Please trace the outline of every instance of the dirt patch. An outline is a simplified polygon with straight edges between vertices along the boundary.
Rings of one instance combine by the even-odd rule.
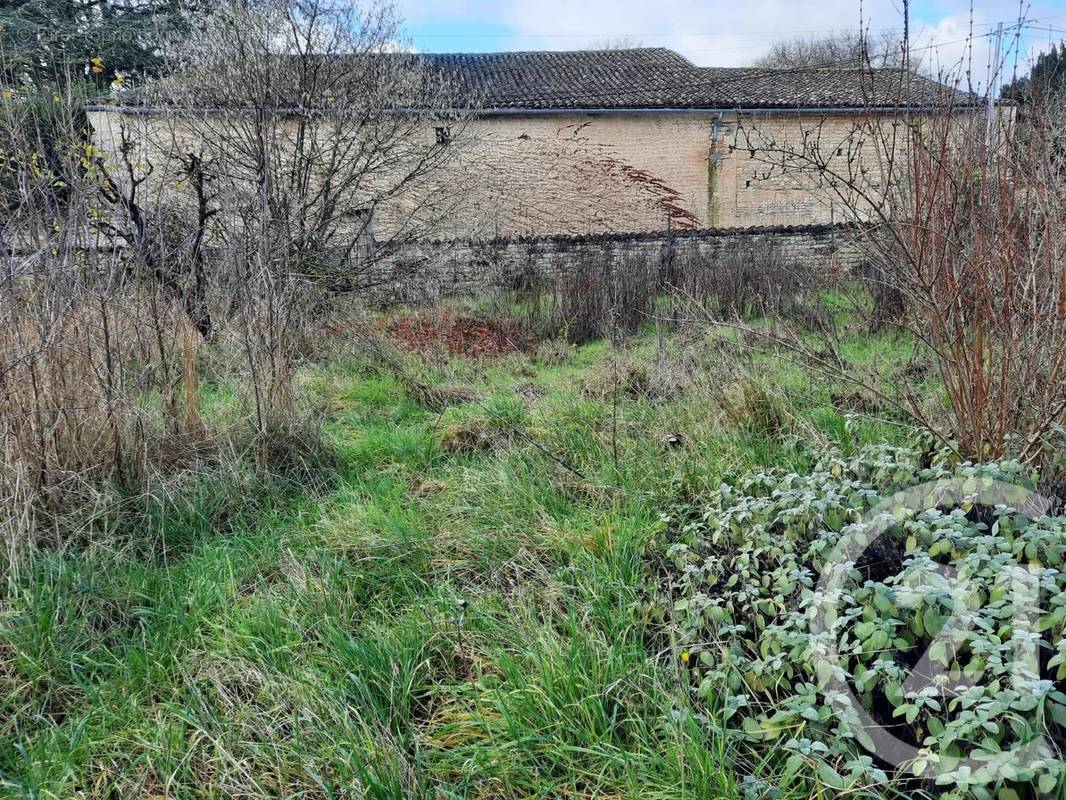
[[[505,321],[467,316],[436,315],[432,316],[407,316],[391,318],[383,322],[383,328],[402,348],[418,352],[430,352],[443,345],[452,354],[475,358],[494,358],[510,353],[527,351],[530,345],[529,337],[519,326]]]

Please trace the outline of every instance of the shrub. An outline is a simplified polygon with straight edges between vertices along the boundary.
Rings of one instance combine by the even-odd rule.
[[[805,324],[815,323],[825,315],[824,303],[821,294],[827,283],[826,278],[808,267],[787,258],[771,237],[709,255],[694,252],[675,259],[669,266],[667,281],[673,294],[686,301],[698,303],[706,309],[726,318],[750,319],[771,315],[794,319]]]
[[[669,245],[656,255],[636,245],[622,253],[607,246],[583,252],[559,271],[542,274],[531,268],[517,275],[509,273],[500,275],[492,302],[496,312],[524,328],[536,340],[562,339],[576,345],[604,337],[616,344],[653,322],[672,326],[698,312],[728,319],[753,319],[771,316],[786,318],[806,329],[819,330],[829,325],[833,314],[826,299],[826,290],[833,284],[832,277],[786,258],[773,238],[767,237],[733,247],[723,246],[708,254],[691,249],[677,255]]]
[[[685,504],[666,520],[673,626],[699,702],[720,704],[728,724],[753,743],[769,743],[789,754],[782,774],[784,782],[800,781],[808,764],[821,782],[835,788],[883,780],[890,763],[870,759],[870,729],[854,725],[854,706],[841,701],[847,688],[878,727],[916,749],[897,776],[938,792],[951,785],[955,797],[1015,797],[1047,792],[1060,784],[1065,770],[1056,748],[1066,732],[1066,698],[1058,684],[1066,675],[1066,567],[1066,517],[1041,517],[1010,503],[984,507],[970,500],[994,480],[1028,487],[1017,462],[976,465],[879,445],[863,449],[850,461],[831,453],[809,474],[761,472],[726,482],[706,500]],[[837,545],[866,541],[874,524],[864,515],[875,508],[889,527],[846,572],[835,613],[825,610],[826,589],[818,579]],[[967,500],[954,509],[932,500],[914,512],[879,504],[904,488],[960,480]],[[1001,577],[1020,564],[1037,580],[1044,605],[1039,620],[1027,622]],[[1039,649],[1039,675],[1029,673],[1016,659],[1015,644],[1026,639]],[[1020,765],[1009,762],[1004,753],[1027,743],[1036,750]],[[913,683],[908,677],[930,666],[945,673],[940,680]],[[837,648],[839,672],[818,656],[831,644]],[[936,575],[937,564],[956,570],[953,580]]]
[[[577,269],[567,273],[559,282],[559,317],[568,340],[578,345],[603,336],[617,342],[620,338],[637,332],[652,316],[655,300],[659,293],[659,270],[657,264],[651,263],[636,254],[625,258],[616,266],[608,256],[598,260],[590,257],[584,259]]]
[[[616,259],[610,251],[584,253],[572,268],[553,278],[525,275],[520,283],[511,282],[502,288],[506,299],[497,303],[512,309],[521,308],[521,323],[539,340],[562,339],[573,344],[581,344],[603,337],[616,342],[638,331],[653,317],[657,299],[664,291],[660,263],[637,252]]]
[[[857,223],[858,248],[867,266],[858,274],[872,291],[871,323],[903,327],[933,355],[947,401],[946,409],[931,418],[902,391],[899,399],[916,423],[954,441],[959,454],[978,461],[1013,456],[1038,464],[1042,439],[1066,418],[1066,303],[1066,193],[1063,189],[1061,97],[1049,98],[1026,108],[1024,114],[1007,113],[988,119],[956,105],[964,95],[945,92],[917,125],[910,112],[860,115],[845,141],[822,135],[817,126],[792,139],[757,119],[745,121],[736,134],[759,164],[760,178],[817,183],[844,220]]]

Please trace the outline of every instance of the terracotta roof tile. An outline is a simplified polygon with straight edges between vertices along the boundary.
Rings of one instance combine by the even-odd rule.
[[[504,111],[560,109],[810,109],[931,106],[950,102],[957,106],[978,106],[978,98],[919,75],[909,75],[898,69],[816,68],[777,70],[743,67],[738,68],[698,67],[674,51],[660,47],[611,50],[401,54],[395,53],[355,57],[364,65],[358,69],[372,77],[375,67],[398,60],[437,80],[442,78],[456,107]],[[150,88],[125,92],[110,102],[119,106],[151,106],[167,95],[166,80]],[[205,87],[194,93],[197,105],[212,106],[226,101],[215,97],[217,87]],[[296,98],[285,98],[284,81],[278,81],[276,103],[296,107]],[[341,69],[352,73],[356,62],[337,61]],[[189,101],[173,97],[169,100],[181,104]]]
[[[461,96],[469,97],[480,108],[516,109],[661,108],[860,108],[870,106],[932,105],[950,98],[973,105],[974,98],[926,78],[893,69],[817,68],[774,70],[751,68],[699,68],[678,54],[662,47],[603,51],[467,53],[420,54],[434,67],[451,76]]]

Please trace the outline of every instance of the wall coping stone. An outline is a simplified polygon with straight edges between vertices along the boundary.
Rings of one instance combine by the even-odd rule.
[[[632,232],[617,232],[590,234],[545,234],[489,237],[465,237],[416,240],[410,244],[417,245],[422,244],[436,247],[447,246],[505,246],[510,244],[527,245],[539,245],[593,244],[612,242],[633,242],[659,240],[666,238],[716,238],[743,235],[821,235],[859,230],[861,226],[856,223],[845,222],[804,225],[791,225],[701,228]]]

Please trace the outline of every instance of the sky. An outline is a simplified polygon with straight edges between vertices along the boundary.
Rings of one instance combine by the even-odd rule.
[[[410,46],[421,52],[583,49],[610,40],[622,39],[645,46],[670,47],[701,66],[741,66],[761,55],[774,40],[860,28],[860,0],[732,0],[718,3],[705,0],[398,0]],[[1018,27],[1019,0],[972,0],[973,48],[966,46],[972,20],[969,0],[911,0],[911,41],[932,72],[971,72],[974,85],[986,82],[997,22],[1005,23],[1000,61],[1007,76],[1013,71],[1016,53],[1021,67],[1050,42],[1066,38],[1066,0],[1033,0],[1022,5],[1026,26]],[[872,32],[889,30],[902,37],[902,0],[862,0],[862,24]]]

